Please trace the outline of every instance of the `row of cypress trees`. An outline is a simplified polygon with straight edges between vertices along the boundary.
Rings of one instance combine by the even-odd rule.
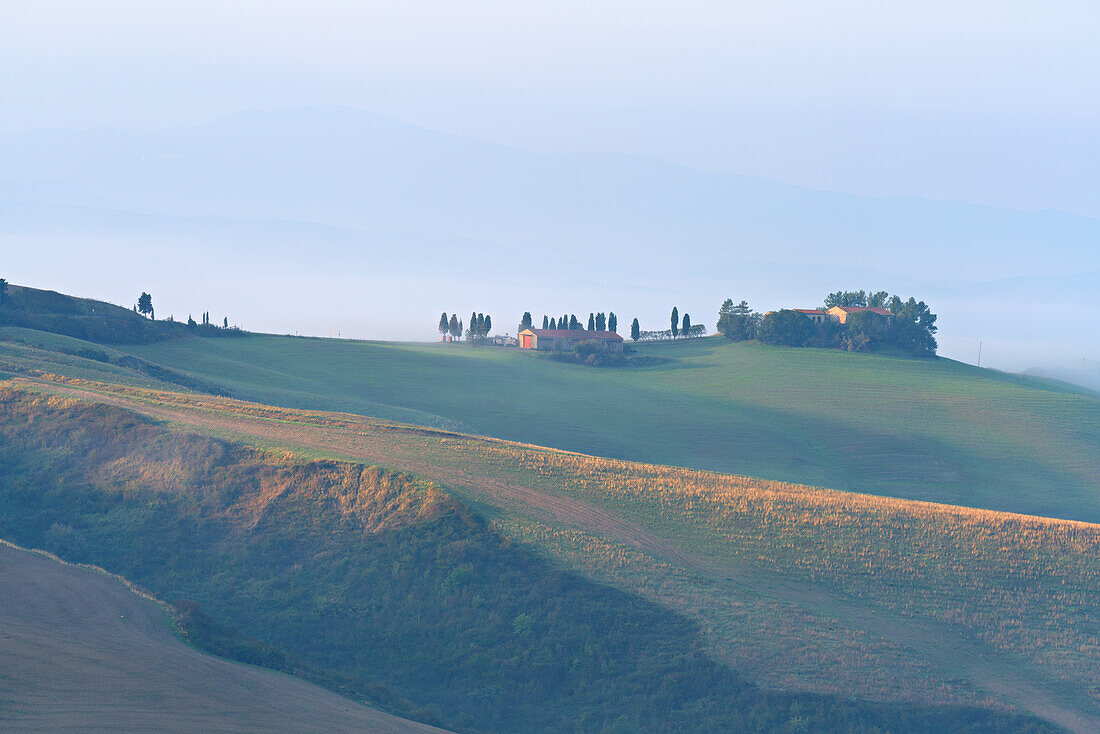
[[[471,313],[469,327],[464,333],[464,323],[454,314],[448,315],[445,311],[440,318],[438,329],[443,337],[460,338],[465,334],[466,338],[477,341],[486,338],[492,329],[492,320],[490,315],[478,313]]]
[[[601,312],[590,314],[585,328],[575,314],[558,317],[549,317],[544,314],[541,328],[548,329],[582,330],[595,331],[611,331],[617,333],[618,321],[616,314],[612,312],[605,314]],[[518,332],[533,327],[533,320],[530,312],[525,312],[518,327]]]

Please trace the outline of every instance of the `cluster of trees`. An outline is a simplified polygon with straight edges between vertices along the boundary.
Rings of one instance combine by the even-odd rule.
[[[678,308],[674,306],[670,315],[670,329],[664,332],[657,331],[651,332],[643,332],[642,340],[645,340],[647,335],[654,339],[673,338],[683,337],[685,338],[701,336],[705,333],[705,327],[702,325],[692,325],[691,318],[688,313],[684,313],[681,319],[679,315]]]
[[[658,341],[688,338],[696,338],[705,335],[706,329],[705,325],[701,324],[689,325],[688,331],[680,328],[675,335],[671,329],[661,330],[636,330],[632,329],[631,335],[632,341]]]
[[[828,295],[822,308],[826,310],[835,306],[884,308],[893,314],[893,318],[867,310],[849,314],[844,324],[829,320],[819,324],[797,311],[785,309],[762,315],[754,312],[744,300],[737,304],[727,298],[719,310],[718,331],[731,341],[741,341],[755,338],[762,342],[787,346],[815,346],[861,352],[873,351],[886,346],[893,346],[913,355],[934,356],[938,345],[935,338],[937,317],[924,302],[911,297],[906,300],[882,290],[870,293],[862,291],[837,291]]]
[[[473,312],[470,317],[469,327],[465,328],[464,322],[458,318],[457,314],[448,315],[445,311],[439,319],[438,329],[443,339],[447,338],[458,339],[463,337],[472,342],[479,342],[487,338],[492,329],[492,320],[490,315]]]
[[[692,324],[690,315],[685,313],[681,319],[677,307],[673,307],[670,317],[670,328],[665,330],[642,331],[636,318],[632,323],[630,336],[633,341],[654,341],[681,338],[692,338],[701,336],[705,334],[705,326],[701,324]]]
[[[201,326],[205,328],[217,328],[211,321],[209,312],[204,312],[201,316]],[[195,328],[200,325],[189,314],[187,321],[187,327]],[[229,329],[227,317],[223,317],[223,322],[222,329]]]
[[[596,340],[583,340],[576,344],[570,352],[550,352],[545,356],[555,360],[583,364],[593,367],[624,366],[629,361],[623,353],[606,349],[605,345]]]
[[[735,305],[731,299],[727,298],[720,307],[717,325],[717,331],[725,336],[729,341],[742,341],[755,338],[761,317],[752,310],[744,299]]]
[[[677,307],[673,307],[670,317],[670,329],[662,331],[642,331],[638,319],[634,317],[630,329],[630,338],[635,342],[703,336],[706,328],[700,324],[693,325],[689,314],[685,313],[681,318]],[[542,321],[542,329],[563,329],[568,330],[609,331],[618,333],[618,318],[614,312],[606,313],[590,313],[586,325],[574,314],[555,318],[544,315]],[[533,327],[533,321],[530,312],[525,312],[519,324],[518,332]]]
[[[133,308],[135,312],[148,317],[152,320],[155,320],[155,313],[151,295],[147,292],[142,291],[136,303]],[[189,313],[186,323],[188,327],[193,328],[200,326],[207,328],[218,328],[212,323],[209,312],[203,312],[201,315],[201,324],[195,321]],[[223,317],[222,329],[228,330],[229,328],[227,317]],[[174,318],[170,315],[167,320],[169,322],[174,322]]]
[[[824,310],[837,306],[850,307],[871,307],[890,308],[890,302],[895,300],[900,303],[900,298],[896,296],[891,297],[887,291],[880,291],[871,293],[861,290],[859,291],[837,291],[826,296],[823,307]]]
[[[465,332],[466,338],[471,341],[479,341],[487,338],[492,328],[492,323],[491,316],[479,313],[471,313],[470,324],[469,328]]]
[[[444,340],[448,337],[454,339],[461,338],[463,331],[463,325],[462,321],[458,319],[457,314],[451,314],[448,318],[448,314],[445,311],[441,316],[438,327],[439,332]]]
[[[838,291],[827,295],[823,308],[827,309],[836,306],[875,307],[888,309],[894,316],[891,320],[872,312],[862,312],[849,315],[844,332],[840,337],[839,346],[850,351],[871,351],[883,345],[892,345],[912,354],[922,356],[934,355],[938,346],[935,338],[937,317],[925,302],[909,297],[906,301],[897,295],[891,295],[886,291],[869,292],[861,291]]]
[[[585,330],[592,331],[609,331],[617,333],[618,325],[617,315],[613,312],[607,314],[600,312],[598,313],[590,313],[586,325],[581,322],[575,314],[556,317],[543,316],[541,329]],[[525,312],[519,325],[519,332],[533,327],[533,321],[530,312]]]

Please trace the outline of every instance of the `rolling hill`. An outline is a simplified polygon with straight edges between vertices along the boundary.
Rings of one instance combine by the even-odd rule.
[[[590,715],[591,729],[652,723],[657,715],[632,698],[642,687],[667,692],[678,727],[708,729],[753,707],[756,725],[850,718],[858,731],[877,720],[893,730],[928,728],[939,717],[972,717],[975,731],[1025,731],[1033,721],[987,718],[970,708],[1022,711],[1081,733],[1098,727],[1097,525],[1052,517],[1094,518],[1098,399],[1063,383],[980,370],[953,362],[729,344],[713,339],[639,346],[646,366],[596,370],[510,350],[247,335],[236,339],[175,338],[149,343],[101,345],[21,327],[0,327],[0,371],[9,377],[3,421],[0,535],[126,574],[164,597],[198,602],[199,644],[298,674],[409,717],[467,731],[549,725]],[[608,656],[601,665],[608,688],[584,688],[586,651],[593,643]],[[658,629],[628,644],[603,629]],[[432,667],[451,670],[445,686],[422,669],[428,649]],[[802,482],[873,492],[883,497],[807,487]],[[1026,516],[971,508],[1037,507]],[[938,505],[891,498],[907,493],[943,503]],[[480,662],[470,669],[466,640]]]
[[[884,495],[1088,521],[1100,521],[1100,399],[1093,393],[1055,381],[984,370],[949,360],[727,343],[719,338],[635,345],[648,366],[623,369],[596,369],[550,361],[533,354],[461,344],[412,344],[249,335],[241,338],[205,338],[242,333],[138,320],[143,329],[131,341],[101,346],[33,330],[0,327],[0,359],[44,370],[55,359],[62,374],[93,376],[102,368],[112,380],[129,380],[152,387],[169,385],[288,407],[351,412],[616,458],[741,474]],[[0,319],[24,302],[55,304],[46,314],[28,309],[41,327],[78,335],[89,308],[115,315],[128,334],[135,314],[125,309],[32,289],[14,288]]]
[[[831,720],[899,717],[891,729],[926,728],[941,713],[957,723],[961,715],[938,707],[962,704],[1021,708],[1076,731],[1090,731],[1100,720],[1090,692],[1096,684],[1094,610],[1096,526],[853,495],[749,479],[613,461],[340,414],[307,413],[217,398],[66,379],[18,379],[5,397],[5,508],[0,531],[124,571],[163,594],[193,597],[216,619],[306,661],[298,673],[393,702],[395,692],[433,702],[429,719],[462,729],[479,720],[494,730],[492,711],[524,702],[525,678],[557,675],[552,667],[505,667],[521,678],[471,711],[464,691],[495,671],[509,642],[494,625],[506,624],[518,592],[538,634],[520,646],[529,661],[549,639],[557,649],[579,643],[612,654],[600,633],[586,633],[588,594],[630,629],[641,598],[694,620],[703,632],[703,649],[758,686],[906,703],[915,708],[833,710],[827,698],[801,702]],[[667,672],[646,684],[649,699],[701,671],[689,627],[659,614],[644,623],[657,637],[631,635],[630,654],[611,669],[627,673],[643,658]],[[715,690],[712,671],[673,715],[681,729],[736,713],[756,695],[732,679]],[[417,671],[428,648],[433,669],[469,665],[461,640],[471,633],[494,645],[474,668],[427,686]],[[544,567],[529,552],[629,595],[621,598],[577,582],[530,582]],[[146,424],[118,406],[200,432],[266,448],[270,457]],[[544,682],[524,721],[546,723],[557,700]],[[586,708],[587,696],[570,696],[570,717],[614,715],[618,702]],[[488,521],[489,537],[464,510],[451,517],[446,509],[459,500]],[[604,663],[600,696],[620,686]],[[1021,730],[1017,724],[976,723],[976,730]],[[494,533],[514,544],[493,560]],[[580,686],[586,671],[574,662],[565,678]],[[364,467],[374,464],[417,473],[422,479]],[[372,644],[379,623],[394,643]],[[645,706],[631,705],[633,715],[654,723]],[[419,611],[388,611],[399,598]],[[544,586],[555,601],[547,611],[539,600]],[[755,708],[773,712],[777,699],[766,697]],[[448,630],[442,639],[420,625],[425,622]],[[227,521],[252,532],[224,534]],[[582,630],[579,641],[556,625]],[[365,680],[361,660],[376,660]],[[447,537],[445,555],[430,547]],[[562,594],[581,595],[560,607]]]
[[[1031,717],[955,705],[872,703],[830,695],[766,691],[746,682],[706,653],[698,628],[688,618],[642,597],[555,567],[525,543],[515,542],[457,497],[412,476],[355,463],[282,457],[186,432],[171,431],[118,407],[21,389],[0,391],[4,408],[0,422],[0,534],[44,545],[63,556],[121,570],[188,609],[198,604],[208,622],[189,632],[196,644],[219,644],[228,624],[247,637],[228,646],[250,659],[283,669],[410,716],[465,731],[779,730],[793,726],[822,731],[919,731],[952,723],[976,731],[1047,731],[1048,727]],[[1073,722],[1078,714],[1051,700],[1043,717]],[[1026,709],[1049,695],[1024,683]]]
[[[618,458],[728,472],[892,496],[1091,521],[1100,520],[1100,401],[1094,396],[1058,383],[981,370],[952,361],[725,343],[721,338],[638,346],[638,354],[668,360],[651,366],[614,370],[561,364],[512,350],[480,349],[463,345],[416,345],[256,336],[241,340],[210,340],[136,345],[128,350],[145,360],[213,384],[240,398],[293,407],[354,412]]]
[[[49,557],[0,542],[0,652],[5,664],[0,680],[0,729],[24,732],[109,732],[154,730],[164,732],[263,732],[278,728],[305,731],[404,733],[442,731],[374,710],[293,677],[212,657],[184,644],[172,631],[164,606],[137,594],[117,579],[91,569],[67,565]]]

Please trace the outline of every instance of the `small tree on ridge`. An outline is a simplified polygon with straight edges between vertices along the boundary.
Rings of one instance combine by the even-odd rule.
[[[146,292],[142,292],[137,303],[138,312],[144,315],[148,315],[151,319],[154,318],[154,310],[150,294]]]

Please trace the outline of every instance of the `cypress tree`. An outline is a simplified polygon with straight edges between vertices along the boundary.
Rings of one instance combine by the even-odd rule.
[[[491,332],[492,326],[491,315],[486,315],[484,319],[483,326],[483,336],[487,336]]]
[[[673,307],[671,314],[671,331],[673,337],[677,337],[679,333],[679,318],[678,311],[677,307]]]
[[[442,337],[445,337],[448,333],[450,329],[450,325],[448,315],[445,311],[441,316],[438,326],[438,330],[441,334]]]
[[[617,317],[614,312],[610,312],[608,316],[608,330],[612,332],[617,333]]]
[[[631,325],[631,329],[630,334],[633,341],[636,342],[640,339],[640,325],[638,319],[634,318]]]
[[[690,335],[691,322],[689,314],[685,313],[683,317],[683,326],[682,331],[684,336],[686,337]]]
[[[457,317],[457,314],[452,314],[449,321],[448,332],[452,338],[457,338],[461,334],[460,323]]]
[[[521,332],[524,330],[532,328],[533,323],[532,316],[530,312],[524,312],[524,313],[521,319],[517,333]]]
[[[555,327],[550,325],[550,321],[546,315],[544,315],[542,323],[542,329],[550,329]]]
[[[596,326],[595,317],[593,313],[590,313],[588,321],[587,330],[590,331],[596,331]]]
[[[550,318],[549,322],[549,326],[547,328],[552,330],[556,330],[557,329],[557,325],[555,320]]]
[[[595,322],[595,327],[597,331],[605,331],[607,328],[607,318],[603,312],[596,313]]]
[[[569,322],[569,330],[580,330],[580,324],[575,314],[571,316]]]

